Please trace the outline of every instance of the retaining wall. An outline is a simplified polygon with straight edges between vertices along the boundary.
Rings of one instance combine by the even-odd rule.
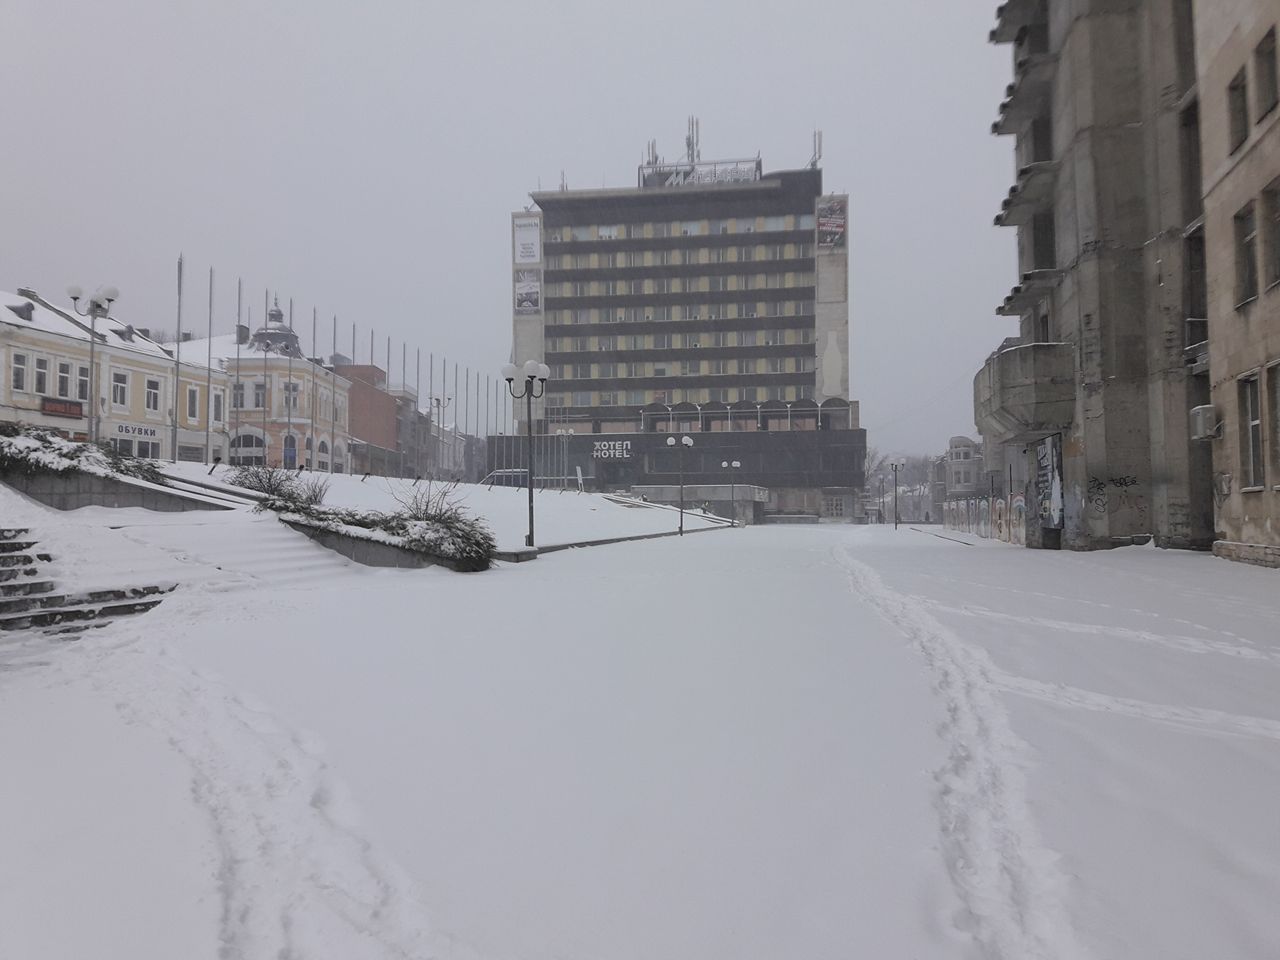
[[[215,504],[143,483],[135,484],[124,480],[77,472],[30,474],[13,472],[0,476],[0,480],[34,500],[59,510],[73,510],[90,506],[118,508],[137,507],[154,511],[171,512],[233,509],[228,505]]]

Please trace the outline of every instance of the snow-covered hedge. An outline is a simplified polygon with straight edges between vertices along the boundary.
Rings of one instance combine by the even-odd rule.
[[[453,484],[435,488],[430,482],[401,501],[401,509],[394,512],[365,511],[323,506],[296,495],[294,489],[287,489],[283,495],[267,496],[255,509],[276,511],[283,519],[307,523],[348,536],[385,543],[427,555],[449,559],[464,569],[475,571],[489,569],[497,543],[484,521],[467,515],[452,497]]]
[[[166,486],[168,482],[152,461],[123,456],[111,448],[68,440],[53,433],[35,428],[5,424],[0,426],[0,474],[9,473],[33,474],[78,472],[106,477],[131,477]]]

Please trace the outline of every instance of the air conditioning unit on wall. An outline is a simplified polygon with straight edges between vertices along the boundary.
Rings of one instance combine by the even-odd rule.
[[[1197,440],[1207,440],[1216,439],[1221,436],[1222,422],[1218,417],[1214,405],[1201,405],[1190,409],[1190,430],[1191,438]]]

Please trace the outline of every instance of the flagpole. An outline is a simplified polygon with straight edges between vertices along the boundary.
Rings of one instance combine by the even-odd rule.
[[[311,392],[309,408],[310,417],[309,426],[309,438],[311,445],[310,454],[308,458],[308,472],[314,472],[315,463],[318,456],[318,444],[315,439],[315,412],[317,384],[315,374],[315,364],[317,349],[317,310],[313,305],[312,354],[310,361],[309,372],[311,383]]]
[[[213,408],[212,397],[212,334],[214,299],[214,269],[211,265],[209,276],[209,304],[207,334],[206,406],[205,413],[206,426],[205,465],[209,464],[212,458],[211,449],[211,433]]]
[[[240,377],[240,354],[241,338],[240,331],[242,323],[242,303],[243,285],[242,278],[238,278],[237,289],[237,308],[235,338],[236,342],[236,377],[232,395],[233,433],[228,450],[228,462],[232,461],[231,446],[239,440],[240,407],[236,405],[237,393],[242,406],[243,404],[243,388]]]
[[[174,351],[175,373],[172,402],[172,447],[171,452],[172,462],[177,463],[178,431],[178,420],[179,410],[178,395],[180,391],[180,359],[182,336],[182,315],[183,257],[181,253],[178,259],[177,284],[177,331]],[[96,406],[97,398],[91,396],[91,402]]]

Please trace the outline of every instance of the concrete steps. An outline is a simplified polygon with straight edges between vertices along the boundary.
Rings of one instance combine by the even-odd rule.
[[[39,542],[28,529],[0,528],[0,631],[9,632],[38,630],[50,634],[61,634],[107,625],[119,618],[143,613],[157,606],[176,585],[129,586],[78,592],[64,589],[48,574],[47,567],[52,561],[51,555],[34,549]]]

